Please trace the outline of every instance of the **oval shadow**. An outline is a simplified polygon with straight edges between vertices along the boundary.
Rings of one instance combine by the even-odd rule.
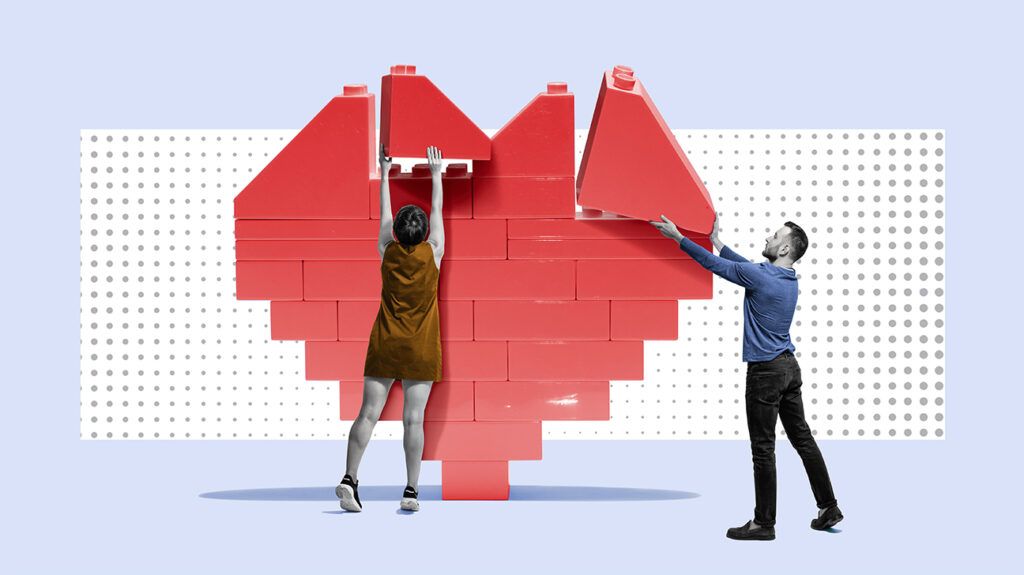
[[[675,490],[617,487],[538,485],[511,485],[509,501],[656,501],[689,499],[699,497],[698,493]],[[200,493],[198,497],[210,499],[242,501],[338,501],[333,487],[284,487],[229,490]],[[383,486],[368,485],[361,486],[359,491],[360,499],[366,501],[390,501],[401,497],[405,485]],[[437,501],[442,500],[441,485],[425,485],[420,488],[419,499]]]

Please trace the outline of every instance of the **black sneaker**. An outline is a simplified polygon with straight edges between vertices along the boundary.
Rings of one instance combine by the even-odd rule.
[[[362,508],[358,493],[358,482],[353,480],[350,475],[346,474],[341,482],[336,488],[336,494],[339,498],[341,508],[351,512],[360,512]]]
[[[843,520],[844,517],[838,506],[834,505],[820,513],[819,517],[812,519],[810,525],[812,529],[819,530],[827,530]]]
[[[753,528],[752,519],[742,526],[727,529],[727,538],[738,540],[775,540],[775,531],[774,527],[762,527]]]
[[[407,486],[404,491],[400,503],[400,507],[402,510],[413,511],[418,511],[420,507],[418,500],[418,492],[410,486]]]

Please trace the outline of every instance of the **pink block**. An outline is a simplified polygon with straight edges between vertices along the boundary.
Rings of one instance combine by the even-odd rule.
[[[602,380],[643,380],[643,341],[600,341],[537,342],[509,341],[508,346],[509,380],[530,381],[558,380],[571,381]]]
[[[310,381],[317,380],[362,380],[367,349],[367,342],[325,341],[306,341],[306,370],[305,379]]]
[[[674,300],[666,301],[622,301],[611,301],[611,340],[674,340],[678,338],[678,301]]]
[[[318,300],[372,300],[379,301],[382,287],[381,281],[380,262],[368,260],[362,261],[352,260],[348,261],[320,261],[294,262],[303,266],[304,297],[295,299]]]
[[[271,324],[271,340],[337,340],[337,302],[273,301],[270,306]]]
[[[471,341],[442,341],[442,376],[444,380],[452,381],[459,380],[502,380],[507,379],[507,342]]]
[[[517,299],[522,300],[554,300],[575,299],[575,261],[527,260],[482,260],[478,261],[453,261],[442,264],[439,286],[439,298],[444,299],[467,300]]]
[[[236,265],[236,299],[241,300],[266,300],[287,301],[303,299],[303,263],[299,261],[238,261]]]
[[[423,460],[464,461],[529,460],[541,460],[542,450],[541,421],[479,422],[429,422],[424,423],[424,440]]]
[[[565,300],[548,301],[482,300],[474,303],[474,331],[476,340],[609,340],[609,301],[587,301]]]
[[[378,238],[379,222],[366,219],[354,220],[320,220],[298,219],[266,220],[235,220],[235,239],[240,240],[365,240]]]
[[[475,419],[479,421],[539,420],[608,420],[610,406],[609,381],[502,381],[492,382],[476,381],[475,386]]]
[[[692,259],[672,260],[603,260],[596,259],[577,261],[577,299],[642,300],[696,299],[712,299],[712,275]]]
[[[236,245],[236,257],[239,261],[250,260],[380,260],[376,239],[372,240],[237,240]]]
[[[508,500],[510,492],[508,469],[508,461],[442,461],[442,500]]]

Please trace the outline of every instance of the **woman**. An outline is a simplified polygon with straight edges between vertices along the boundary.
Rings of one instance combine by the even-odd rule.
[[[441,379],[441,352],[437,290],[440,264],[444,249],[444,232],[442,213],[441,152],[434,147],[426,149],[432,180],[432,198],[428,237],[427,215],[415,205],[404,205],[392,219],[389,186],[391,159],[380,146],[380,193],[381,219],[378,248],[381,259],[382,290],[380,308],[370,335],[365,365],[362,405],[349,433],[346,474],[336,490],[342,508],[348,511],[362,511],[357,489],[357,472],[359,464],[395,379],[401,379],[404,393],[404,443],[407,471],[407,485],[400,501],[401,510],[419,511],[417,487],[423,448],[423,414],[433,382]]]

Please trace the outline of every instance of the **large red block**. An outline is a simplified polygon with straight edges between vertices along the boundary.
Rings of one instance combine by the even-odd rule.
[[[435,85],[425,76],[417,75],[415,66],[392,66],[391,73],[382,77],[381,92],[381,141],[390,155],[397,157],[424,157],[426,148],[432,145],[439,148],[445,158],[484,160],[490,158],[490,139]]]
[[[510,489],[508,475],[508,461],[442,461],[442,500],[505,500],[509,499]]]
[[[630,72],[617,74],[605,72],[577,181],[577,202],[585,208],[595,208],[654,222],[664,213],[681,228],[703,233],[709,233],[715,217],[710,196],[703,183],[641,83]]]
[[[344,341],[367,341],[380,307],[379,299],[375,301],[346,301],[338,302],[338,339]],[[440,333],[442,341],[473,341],[473,301],[440,300],[438,304],[439,309]]]
[[[696,299],[710,299],[712,295],[712,274],[691,259],[669,260],[605,260],[596,259],[577,261],[577,299],[643,300]]]
[[[337,302],[276,301],[272,301],[270,306],[271,324],[271,340],[336,340],[338,335],[337,314]]]
[[[374,96],[366,91],[366,86],[345,86],[343,94],[332,99],[234,199],[234,218],[258,219],[333,219],[342,218],[365,219],[369,217],[368,200],[365,193],[371,174],[375,173],[375,115]]]
[[[548,239],[508,239],[508,259],[655,259],[659,260],[688,259],[689,255],[680,249],[677,243],[663,237],[659,239],[568,239],[564,240]]]
[[[668,241],[660,232],[646,221],[616,215],[606,212],[600,212],[596,215],[591,215],[585,211],[575,214],[573,219],[517,219],[508,221],[508,238],[513,239],[659,239]]]
[[[609,301],[586,301],[566,300],[548,301],[482,300],[474,302],[474,332],[476,340],[609,340]]]
[[[317,300],[372,300],[379,301],[382,287],[379,261],[366,260],[362,261],[351,260],[349,261],[307,261],[303,263],[303,290],[304,296],[296,299]],[[264,263],[262,262],[238,262],[243,263]]]
[[[236,245],[236,257],[238,261],[254,260],[380,260],[376,239],[372,240],[237,240]]]
[[[310,381],[317,380],[362,380],[367,349],[367,342],[331,341],[307,341],[305,345],[305,364],[306,368],[305,379]]]
[[[485,177],[473,176],[473,218],[573,218],[576,214],[573,177],[546,178],[512,177]]]
[[[379,221],[363,220],[248,220],[235,220],[235,240],[362,240],[377,239],[379,230]]]
[[[509,341],[508,346],[508,356],[509,380],[528,381],[558,380],[573,381],[598,380],[643,380],[643,341],[585,341],[541,342]]]
[[[238,261],[235,266],[236,282],[236,298],[240,300],[272,300],[283,301],[303,299],[303,263],[299,261]]]
[[[484,422],[424,422],[424,439],[423,460],[460,461],[533,460],[541,460],[542,448],[541,421]]]
[[[477,261],[455,261],[443,263],[439,280],[439,297],[443,299],[474,300],[514,299],[519,300],[558,300],[575,299],[575,270],[576,262],[567,260],[481,260]]]
[[[507,256],[507,229],[506,220],[456,220],[445,221],[445,239],[444,258],[464,260],[469,259],[497,259],[504,260]]]
[[[539,94],[525,107],[492,137],[491,160],[475,161],[473,167],[475,177],[545,176],[550,177],[571,177],[575,175],[575,161],[574,98],[564,83],[549,83],[546,92]]]
[[[476,381],[475,386],[475,420],[480,421],[543,420],[608,420],[610,407],[610,387],[608,381],[502,381],[492,382]]]
[[[432,194],[432,181],[428,164],[417,164],[408,172],[401,173],[394,170],[389,179],[389,187],[392,218],[405,205],[417,205],[429,216],[431,212]],[[442,217],[448,219],[465,219],[472,218],[472,180],[466,164],[449,164],[442,177]],[[375,178],[370,181],[369,193],[370,216],[374,219],[380,220],[380,180]]]
[[[440,381],[433,383],[424,413],[424,421],[472,421],[474,417],[474,384],[470,381]],[[362,405],[363,380],[340,382],[340,420],[355,420]],[[382,420],[403,420],[404,394],[401,380],[396,380],[392,385],[380,418]]]
[[[508,378],[507,342],[473,341],[448,341],[442,340],[442,371],[443,379],[447,381],[492,380],[503,380]]]
[[[474,301],[439,300],[440,328],[442,341],[470,341],[474,339]]]
[[[611,340],[674,340],[678,338],[678,300],[662,301],[621,301],[611,301]]]

